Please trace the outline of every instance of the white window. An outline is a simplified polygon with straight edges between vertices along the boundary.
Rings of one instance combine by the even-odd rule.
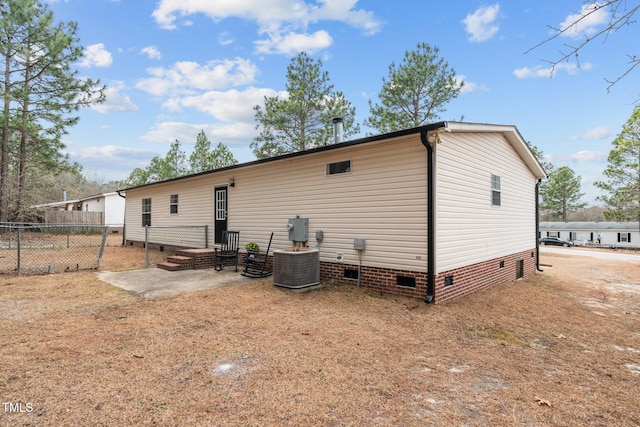
[[[618,233],[618,242],[623,243],[630,243],[631,241],[631,233]]]
[[[142,226],[151,226],[151,198],[144,198],[146,199],[142,199]]]
[[[501,206],[501,186],[500,177],[492,174],[491,177],[491,202],[492,206]]]
[[[178,214],[178,195],[176,194],[172,195],[170,195],[170,214]]]

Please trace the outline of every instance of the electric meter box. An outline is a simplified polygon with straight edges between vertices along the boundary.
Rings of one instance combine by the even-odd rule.
[[[289,239],[295,242],[308,242],[308,228],[309,218],[303,218],[297,217],[295,218],[290,218],[288,221]]]
[[[354,249],[360,251],[366,250],[365,249],[366,243],[366,239],[364,238],[355,238],[354,241]]]

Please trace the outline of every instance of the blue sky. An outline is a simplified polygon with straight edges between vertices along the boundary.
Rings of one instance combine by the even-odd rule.
[[[256,133],[253,108],[267,96],[284,93],[286,68],[292,57],[302,50],[321,60],[336,90],[341,90],[356,108],[357,120],[362,123],[369,113],[368,100],[375,101],[391,62],[400,63],[405,52],[423,41],[440,48],[440,54],[465,82],[463,93],[449,105],[439,119],[517,125],[524,138],[540,148],[556,166],[569,165],[583,180],[584,201],[592,202],[599,193],[591,184],[601,178],[612,142],[640,97],[640,72],[632,73],[608,91],[606,79],[613,80],[626,71],[628,54],[637,54],[638,24],[591,43],[580,54],[580,62],[561,62],[551,78],[548,61],[557,60],[561,51],[603,28],[609,19],[605,11],[592,15],[581,27],[530,52],[524,53],[551,35],[549,26],[560,27],[584,6],[582,0],[556,0],[484,2],[472,1],[444,2],[417,0],[394,2],[384,0],[48,0],[57,21],[77,21],[85,57],[77,65],[80,75],[100,79],[107,87],[107,102],[80,111],[80,122],[63,138],[69,157],[83,165],[86,176],[104,181],[125,179],[135,167],[146,167],[153,156],[165,154],[176,138],[189,155],[199,131],[203,130],[214,145],[222,141],[240,162],[255,160],[249,145]],[[362,127],[362,137],[372,130]]]

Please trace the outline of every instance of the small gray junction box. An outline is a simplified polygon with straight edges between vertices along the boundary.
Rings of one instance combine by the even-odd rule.
[[[366,239],[364,238],[355,238],[354,241],[354,249],[360,251],[361,251],[365,250],[366,244]]]

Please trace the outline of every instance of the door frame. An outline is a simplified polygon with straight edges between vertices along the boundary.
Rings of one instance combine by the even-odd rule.
[[[214,187],[213,194],[213,216],[214,238],[214,244],[221,244],[223,231],[228,229],[228,185],[220,185]]]

